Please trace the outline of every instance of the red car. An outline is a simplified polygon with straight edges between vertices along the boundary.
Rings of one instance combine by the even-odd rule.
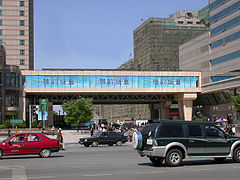
[[[0,159],[2,156],[9,155],[20,155],[33,154],[37,154],[41,157],[45,158],[50,156],[52,152],[58,152],[60,148],[59,140],[55,139],[51,139],[44,135],[40,133],[18,133],[7,139],[3,140],[0,144]]]

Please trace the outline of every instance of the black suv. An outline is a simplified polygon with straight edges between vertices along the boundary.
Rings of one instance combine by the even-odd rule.
[[[240,162],[240,137],[235,137],[230,135],[226,133],[215,125],[211,123],[203,122],[186,121],[172,120],[160,120],[147,125],[146,125],[141,132],[135,132],[133,135],[133,145],[140,155],[149,157],[152,163],[157,164],[162,164],[164,160],[167,165],[171,166],[175,166],[180,165],[184,158],[193,156],[210,157],[214,158],[217,161],[223,161],[227,158],[232,158],[236,162]]]
[[[93,147],[95,147],[99,145],[100,144],[109,144],[107,145],[112,146],[113,144],[117,144],[115,145],[119,146],[124,143],[128,141],[127,137],[122,134],[115,132],[110,131],[108,132],[99,132],[96,134],[90,137],[86,138],[80,138],[79,143],[84,145],[85,147],[89,147],[91,145]]]

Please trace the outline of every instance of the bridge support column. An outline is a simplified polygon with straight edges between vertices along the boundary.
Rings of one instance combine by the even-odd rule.
[[[194,101],[197,97],[197,93],[183,93],[175,95],[175,100],[178,101],[179,109],[179,116],[181,120],[190,121],[192,120],[192,113],[193,99]]]
[[[48,102],[48,122],[47,123],[49,127],[53,125],[53,102]]]
[[[165,102],[161,102],[161,115],[159,119],[166,120],[170,119],[169,118],[169,111],[170,107],[172,104],[172,102],[171,101],[167,101]]]

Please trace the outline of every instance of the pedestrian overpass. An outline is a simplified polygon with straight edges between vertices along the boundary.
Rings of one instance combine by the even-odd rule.
[[[161,108],[161,118],[168,119],[168,113],[172,101],[178,102],[180,119],[188,120],[192,120],[192,103],[197,97],[197,93],[201,92],[201,72],[186,72],[176,71],[172,72],[156,71],[133,71],[111,70],[53,70],[49,69],[47,70],[36,71],[26,70],[21,71],[22,75],[22,83],[24,84],[23,93],[23,100],[22,105],[23,119],[26,119],[25,115],[29,104],[39,104],[39,99],[48,99],[49,103],[49,119],[51,122],[53,105],[61,104],[66,101],[75,99],[80,96],[84,97],[93,98],[94,104],[114,104],[145,103],[143,104],[159,103]]]

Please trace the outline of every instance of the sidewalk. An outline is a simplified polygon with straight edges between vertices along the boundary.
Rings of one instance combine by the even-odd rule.
[[[79,140],[79,138],[89,137],[90,135],[90,133],[89,132],[85,132],[83,131],[82,135],[81,132],[77,132],[77,130],[62,130],[63,140],[64,143],[67,144],[77,144]],[[49,138],[56,139],[57,137],[56,132],[54,136],[50,135],[45,135],[48,136]],[[0,141],[1,141],[7,138],[7,134],[3,136],[0,136]],[[41,131],[31,131],[34,132],[41,133]],[[18,131],[18,133],[21,133],[21,131]]]

